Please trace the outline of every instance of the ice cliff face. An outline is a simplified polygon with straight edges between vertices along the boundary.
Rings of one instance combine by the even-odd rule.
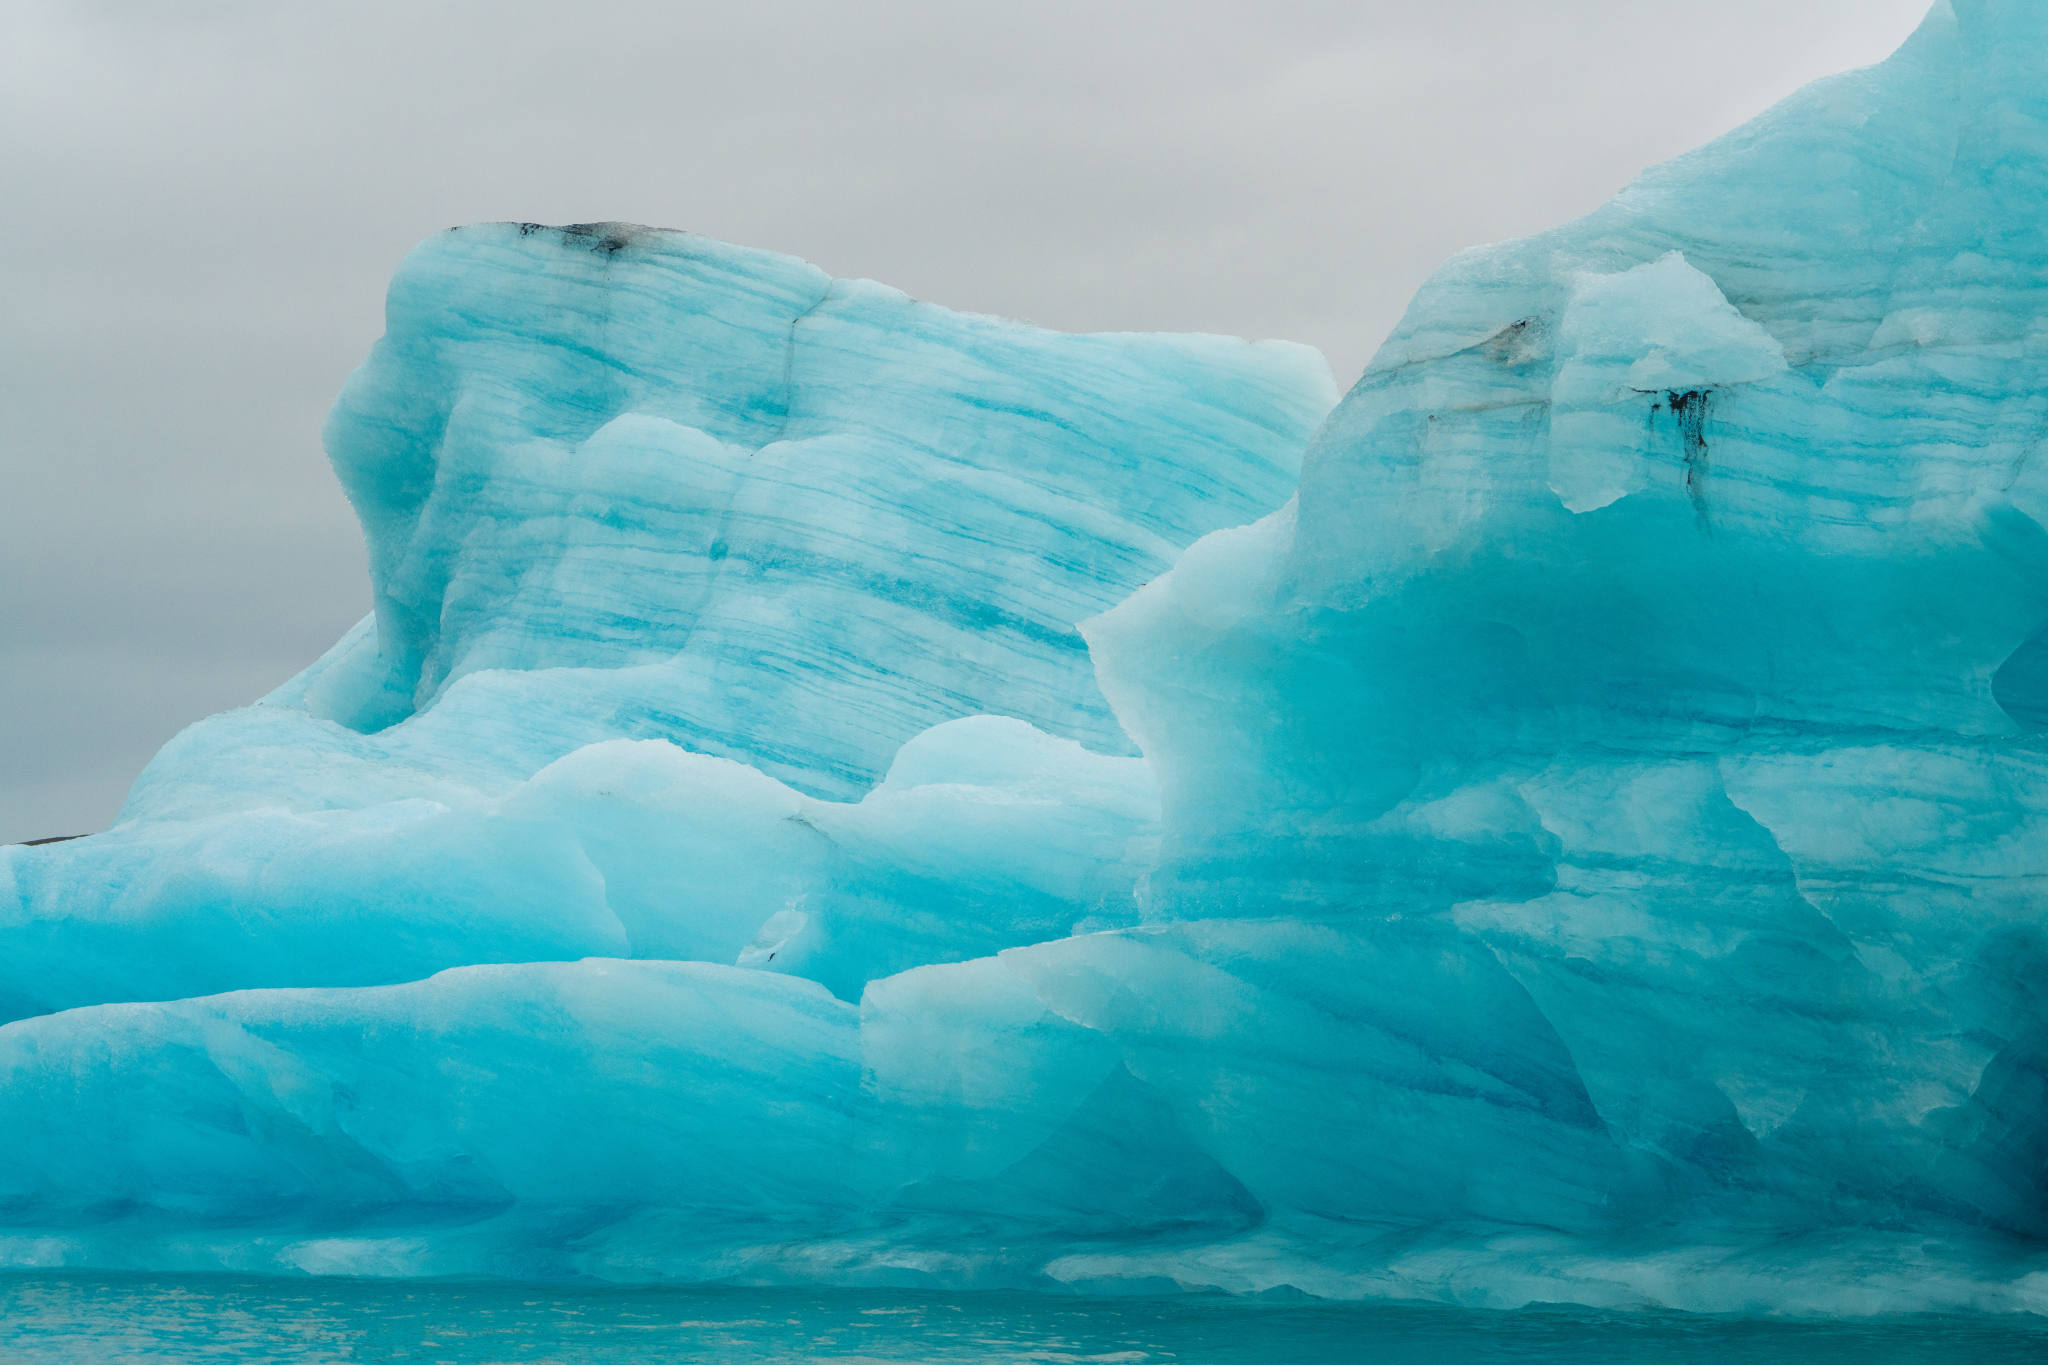
[[[2048,15],[2016,2],[1955,0],[1884,65],[1819,83],[1565,228],[1446,264],[1340,407],[1311,353],[1204,338],[1067,337],[943,312],[779,258],[638,229],[465,229],[422,247],[394,284],[390,333],[337,405],[329,445],[372,544],[378,615],[290,686],[174,741],[106,836],[0,856],[0,1180],[6,1259],[410,1274],[468,1272],[1091,1287],[1163,1285],[1823,1311],[2048,1305],[2048,479],[2037,450],[2048,430]]]
[[[498,714],[513,706],[561,752],[601,732],[670,739],[745,762],[813,794],[855,798],[879,780],[901,742],[937,722],[979,712],[1005,714],[1112,752],[1129,748],[1097,692],[1076,623],[1164,570],[1195,537],[1273,508],[1290,494],[1306,436],[1337,398],[1319,357],[1305,347],[1203,336],[1069,336],[925,305],[871,282],[835,281],[796,259],[617,224],[565,231],[499,224],[447,233],[412,254],[391,289],[388,333],[344,391],[327,428],[328,448],[369,537],[379,628],[308,683],[305,709],[367,733],[419,712]]]

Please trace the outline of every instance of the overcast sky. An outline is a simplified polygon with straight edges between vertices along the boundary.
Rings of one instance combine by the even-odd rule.
[[[151,753],[186,723],[255,698],[312,660],[369,606],[359,531],[318,446],[324,409],[380,330],[383,285],[406,249],[438,228],[483,220],[640,221],[798,254],[841,276],[870,276],[940,304],[1075,330],[1202,330],[1312,342],[1349,384],[1430,269],[1459,248],[1534,231],[1590,211],[1642,169],[1733,127],[1811,78],[1881,59],[1913,28],[1927,0],[1353,0],[1349,3],[637,3],[483,0],[9,2],[0,14],[0,594],[0,841],[102,829]]]

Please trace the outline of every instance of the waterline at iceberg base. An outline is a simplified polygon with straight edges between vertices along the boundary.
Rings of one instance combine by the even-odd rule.
[[[0,857],[0,1265],[1134,1292],[1168,1289],[1831,1314],[2048,1308],[2048,233],[2048,10],[2006,0],[1945,0],[1886,64],[1820,82],[1559,230],[1452,258],[1343,400],[1313,350],[1205,336],[1066,335],[940,309],[776,255],[626,225],[467,227],[423,243],[392,283],[388,332],[336,403],[327,448],[368,537],[376,613],[301,676],[252,706],[191,726],[149,765],[110,832]]]

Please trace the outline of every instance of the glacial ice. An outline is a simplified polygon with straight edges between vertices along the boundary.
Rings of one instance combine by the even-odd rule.
[[[422,245],[393,282],[389,332],[337,403],[327,441],[369,541],[376,613],[292,683],[167,745],[105,835],[0,856],[0,1263],[1093,1289],[1160,1287],[1808,1312],[2048,1308],[2048,469],[2037,455],[2048,428],[2048,13],[2016,0],[1945,0],[1887,63],[1816,84],[1570,225],[1447,262],[1342,403],[1314,352],[1210,337],[1067,336],[948,312],[765,253],[624,226],[463,228]]]
[[[253,706],[190,727],[142,773],[113,832],[9,859],[0,875],[0,1020],[111,1000],[180,998],[247,987],[385,984],[468,963],[630,955],[733,962],[773,914],[809,917],[792,953],[854,999],[869,976],[1136,918],[1130,894],[1157,826],[1150,776],[1100,699],[1077,623],[1164,571],[1197,536],[1268,511],[1288,496],[1307,437],[1338,397],[1320,354],[1295,344],[1200,336],[1074,336],[943,310],[867,282],[836,281],[795,259],[644,228],[493,225],[444,233],[412,253],[392,285],[388,333],[342,392],[326,438],[369,541],[377,611],[303,674]]]

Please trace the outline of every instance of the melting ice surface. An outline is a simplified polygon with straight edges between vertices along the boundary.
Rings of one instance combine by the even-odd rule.
[[[1210,337],[1068,336],[942,310],[778,256],[633,227],[466,227],[419,247],[392,285],[388,332],[337,403],[327,444],[368,536],[377,613],[291,684],[173,740],[105,835],[0,856],[0,1262],[42,1267],[1086,1292],[1154,1288],[1806,1314],[2048,1309],[2048,165],[2048,10],[2006,0],[1946,0],[1888,63],[1819,83],[1565,228],[1448,262],[1342,403],[1313,351]]]

